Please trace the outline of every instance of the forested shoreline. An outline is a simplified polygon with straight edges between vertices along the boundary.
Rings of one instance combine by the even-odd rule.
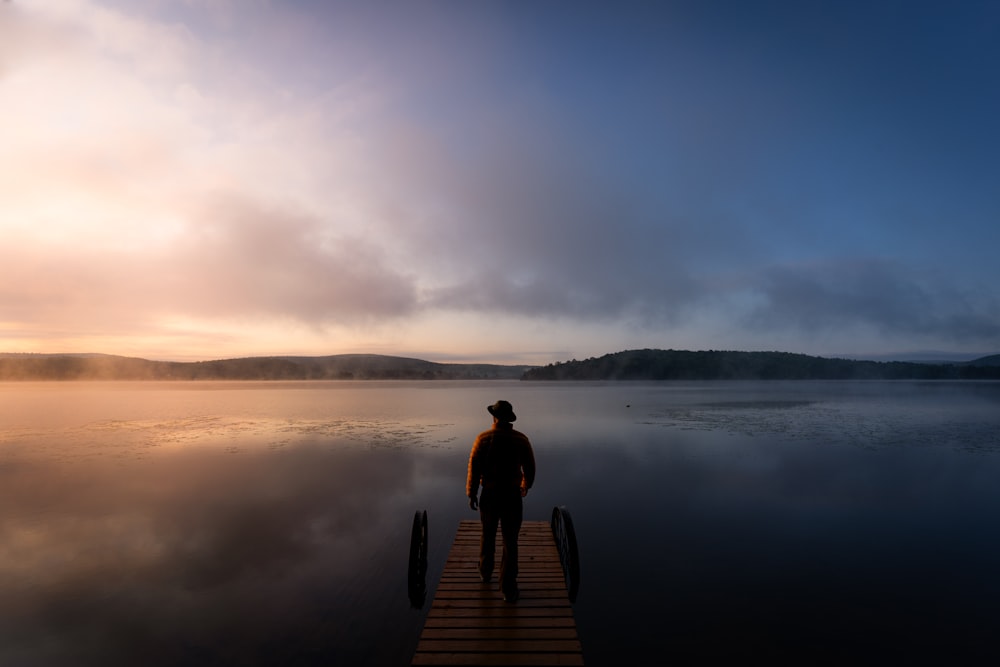
[[[695,351],[644,349],[619,352],[585,360],[556,363],[526,371],[523,379],[535,381],[608,380],[793,380],[820,379],[825,380],[980,379],[1000,379],[1000,354],[962,363],[881,362],[819,357],[785,352]]]
[[[319,357],[254,357],[192,362],[155,361],[138,358],[111,355],[87,354],[74,355],[18,354],[0,356],[0,381],[145,380],[241,380],[251,381],[340,380],[447,380],[470,379],[519,379],[530,366],[509,366],[490,364],[459,364],[439,363],[409,358],[378,355],[335,355]]]
[[[1000,354],[967,362],[935,363],[853,360],[783,352],[701,351],[646,349],[623,351],[581,361],[573,360],[543,366],[441,363],[411,358],[378,355],[351,354],[316,357],[253,357],[192,362],[156,361],[123,356],[94,354],[0,354],[0,381],[236,380],[257,381],[338,380],[520,380],[531,381],[794,380],[1000,380]]]

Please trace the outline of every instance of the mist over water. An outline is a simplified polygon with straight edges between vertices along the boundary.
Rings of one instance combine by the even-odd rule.
[[[539,473],[525,506],[526,520],[547,519],[553,504],[571,509],[581,548],[582,584],[575,610],[587,664],[769,659],[777,664],[965,663],[999,657],[992,638],[998,620],[1000,542],[993,529],[1000,514],[1000,383],[755,383],[543,384],[508,382],[335,382],[327,383],[0,383],[0,665],[229,665],[408,664],[427,611],[409,609],[404,573],[413,511],[427,509],[430,527],[429,591],[433,593],[459,518],[474,518],[464,500],[465,467],[472,438],[490,424],[484,407],[501,397],[510,400],[535,447]]]

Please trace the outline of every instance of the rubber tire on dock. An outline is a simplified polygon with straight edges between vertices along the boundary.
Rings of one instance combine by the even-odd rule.
[[[569,598],[571,602],[575,602],[579,588],[580,576],[579,555],[575,531],[571,515],[565,506],[555,506],[553,510],[550,525],[556,544],[563,569]]]
[[[415,609],[423,608],[426,598],[426,577],[428,558],[428,539],[427,516],[426,511],[417,511],[414,516],[410,544],[408,568],[408,593],[411,605]]]

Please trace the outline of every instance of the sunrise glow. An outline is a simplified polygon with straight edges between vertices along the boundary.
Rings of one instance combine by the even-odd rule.
[[[0,4],[0,352],[96,352],[181,360],[276,354],[385,353],[444,360],[543,363],[634,348],[779,350],[825,355],[865,355],[934,350],[971,357],[1000,350],[1000,265],[996,261],[1000,92],[990,82],[1000,57],[995,8],[855,5],[651,3],[632,7],[522,3],[302,3],[201,0],[181,3],[102,0],[14,0]]]

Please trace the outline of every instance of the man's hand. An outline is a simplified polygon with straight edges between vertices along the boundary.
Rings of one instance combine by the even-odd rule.
[[[478,510],[478,502],[476,496],[469,496],[469,506],[471,510],[476,511]]]

